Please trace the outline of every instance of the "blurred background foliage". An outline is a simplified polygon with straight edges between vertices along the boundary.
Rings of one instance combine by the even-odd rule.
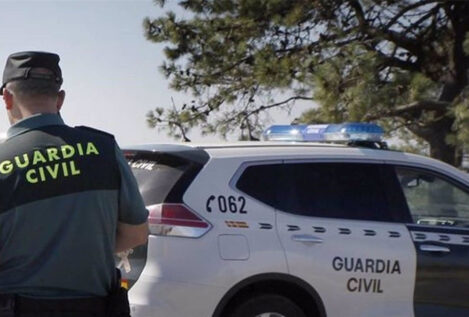
[[[166,59],[160,69],[168,79],[172,89],[188,94],[188,102],[181,104],[159,105],[146,116],[150,127],[163,127],[170,135],[188,141],[191,129],[197,126],[206,134],[218,134],[226,137],[235,133],[243,140],[258,140],[269,121],[269,111],[273,109],[291,110],[298,102],[311,103],[311,109],[301,114],[293,123],[319,123],[352,121],[377,122],[385,127],[389,137],[398,140],[396,147],[413,152],[426,154],[454,165],[460,165],[464,150],[469,144],[468,76],[469,62],[469,2],[444,0],[185,0],[177,2],[186,14],[179,17],[172,11],[163,16],[143,20],[147,40],[165,44]],[[165,0],[157,0],[155,4],[165,7]]]

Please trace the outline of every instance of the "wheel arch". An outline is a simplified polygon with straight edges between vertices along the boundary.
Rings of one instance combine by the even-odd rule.
[[[309,311],[313,311],[320,317],[326,317],[324,305],[317,291],[307,282],[297,277],[288,274],[280,273],[264,273],[247,278],[237,283],[226,293],[218,304],[212,316],[213,317],[219,317],[226,316],[226,312],[235,304],[237,300],[246,296],[252,292],[269,291],[283,294],[296,302],[301,301],[300,305]],[[312,300],[310,306],[306,303]]]

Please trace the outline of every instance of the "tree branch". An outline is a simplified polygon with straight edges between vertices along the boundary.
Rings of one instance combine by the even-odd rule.
[[[262,105],[250,111],[246,111],[246,110],[242,111],[243,116],[246,121],[250,116],[258,114],[263,111],[273,108],[281,106],[295,100],[312,100],[312,98],[311,97],[299,96],[293,96],[289,98],[280,102],[268,105]],[[229,117],[222,121],[225,123],[231,122],[237,119],[237,114],[234,115],[236,116]]]
[[[202,76],[205,77],[214,77],[219,76],[235,68],[243,63],[247,61],[251,58],[253,58],[252,55],[250,55],[236,62],[222,70],[212,73],[208,75]],[[199,76],[203,77],[200,75],[199,75]]]
[[[411,31],[418,26],[423,22],[433,15],[436,15],[440,9],[440,5],[438,4],[437,4],[426,14],[416,21],[407,27],[405,29],[403,33],[409,32],[413,32]]]
[[[388,56],[383,53],[377,50],[374,52],[378,53],[378,54],[383,62],[383,66],[396,67],[407,70],[412,72],[419,71],[419,68],[417,64],[409,61],[405,61],[395,57]]]
[[[350,3],[349,4],[354,11],[355,11],[357,19],[358,19],[359,23],[362,27],[368,27],[368,24],[365,17],[362,6],[361,5],[358,0],[352,0],[348,2]]]
[[[414,113],[415,115],[416,112],[420,113],[424,111],[439,111],[444,110],[451,104],[448,102],[439,101],[431,100],[421,100],[423,101],[418,101],[405,105],[396,106],[395,108],[383,113],[377,114],[369,114],[364,117],[365,120],[368,121],[376,120],[381,118],[398,116],[396,117],[403,117],[404,114],[409,114]]]
[[[400,18],[408,12],[419,7],[427,5],[433,3],[439,3],[442,1],[440,0],[427,0],[423,1],[419,1],[404,8],[398,13],[388,22],[384,28],[387,29],[391,28],[393,24],[397,22]]]
[[[366,34],[374,38],[381,37],[386,40],[390,41],[412,53],[417,56],[420,56],[422,52],[421,48],[415,40],[407,37],[400,33],[390,30],[386,28],[380,28],[374,27],[369,25],[364,14],[362,7],[358,0],[350,0],[349,3],[352,9],[356,12],[357,20],[358,20],[360,29]]]
[[[168,120],[166,123],[175,125],[179,130],[183,139],[184,142],[191,142],[191,140],[187,137],[186,133],[186,129],[184,127],[180,122],[172,120]],[[173,97],[171,97],[171,100],[174,111],[178,111],[176,109],[176,106]]]
[[[292,101],[299,100],[312,100],[312,98],[311,97],[299,96],[294,96],[280,102],[264,106],[261,106],[247,113],[247,116],[250,116],[254,114],[257,114],[268,109],[269,109],[281,106],[288,103]]]

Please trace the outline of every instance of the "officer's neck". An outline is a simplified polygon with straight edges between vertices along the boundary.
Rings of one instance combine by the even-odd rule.
[[[19,121],[30,117],[39,114],[58,114],[58,108],[53,104],[44,104],[38,103],[33,105],[21,105],[17,107],[9,113],[9,120],[12,125]]]

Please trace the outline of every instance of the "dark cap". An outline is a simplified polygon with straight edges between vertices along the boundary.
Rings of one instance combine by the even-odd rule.
[[[59,62],[60,58],[57,54],[45,52],[26,51],[28,52],[20,52],[12,54],[7,59],[3,75],[3,81],[0,90],[0,95],[3,94],[3,89],[7,83],[16,80],[25,80],[30,78],[54,81],[60,85],[63,82],[61,70],[59,66]],[[53,74],[46,74],[42,73],[32,72],[30,71],[35,68],[42,68],[47,69],[53,72]]]

